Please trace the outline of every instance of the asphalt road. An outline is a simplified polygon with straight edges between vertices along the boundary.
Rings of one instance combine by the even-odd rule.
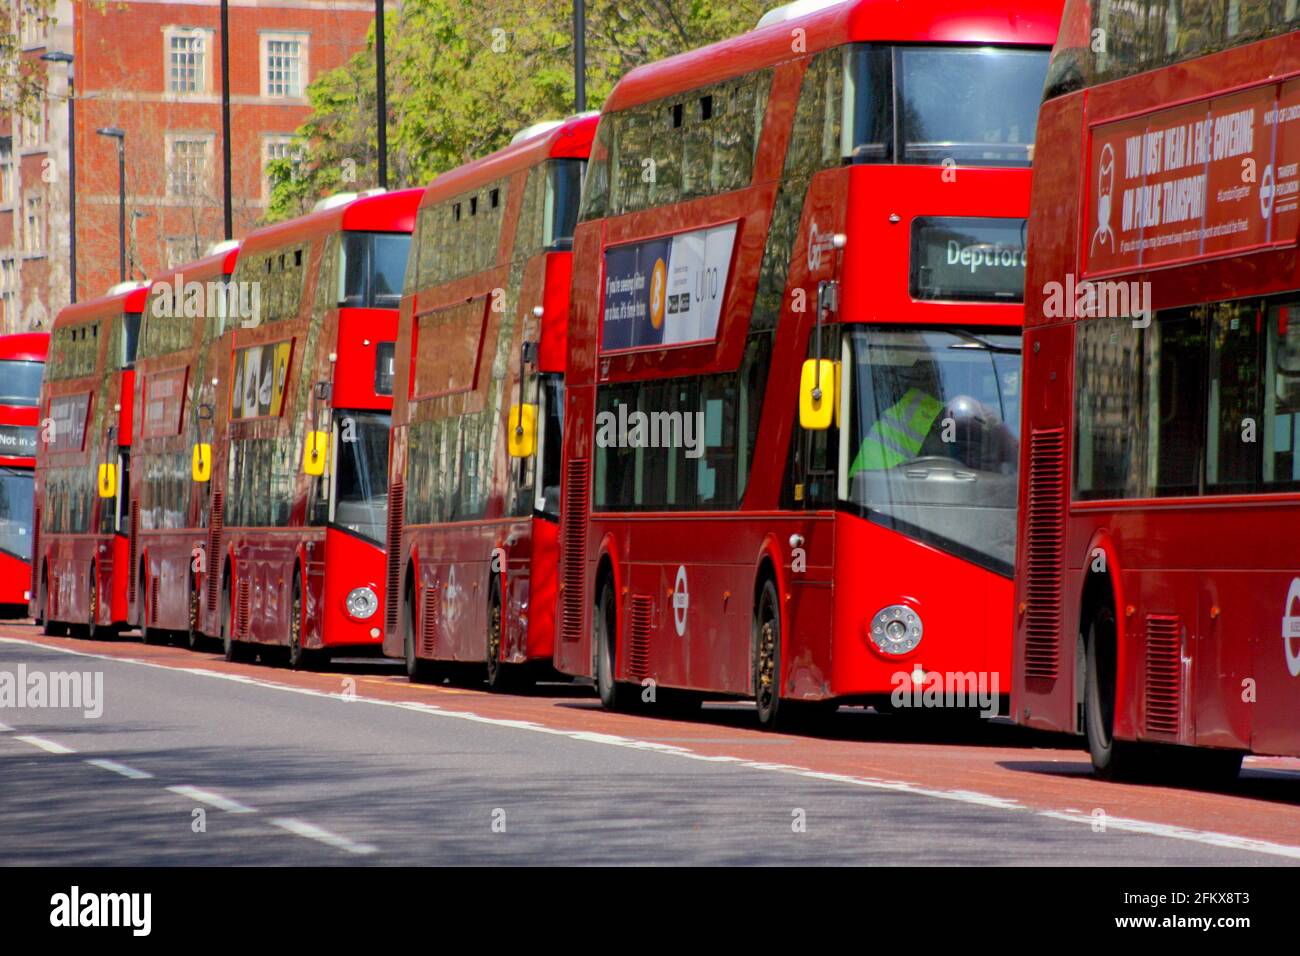
[[[465,687],[410,686],[386,661],[336,666],[328,673],[303,675],[272,667],[226,664],[210,654],[144,646],[132,639],[101,643],[37,637],[33,627],[0,627],[0,671],[102,673],[104,711],[95,719],[76,709],[0,707],[0,864],[97,865],[813,864],[1272,865],[1300,862],[1300,834],[1270,820],[1295,822],[1300,783],[1295,762],[1255,767],[1226,794],[1111,786],[1090,779],[1080,754],[1013,728],[982,725],[957,736],[842,711],[824,736],[803,737],[757,733],[743,705],[710,706],[694,721],[602,713],[587,689],[555,686],[524,697],[501,697]]]

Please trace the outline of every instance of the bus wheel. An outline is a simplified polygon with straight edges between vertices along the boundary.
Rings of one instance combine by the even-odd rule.
[[[41,617],[42,634],[46,636],[66,636],[68,632],[68,625],[64,622],[51,620],[49,612],[49,596],[48,571],[43,569],[40,590],[39,612]]]
[[[602,706],[611,710],[625,709],[631,701],[636,689],[622,684],[616,680],[616,656],[617,606],[612,581],[607,578],[602,586],[594,611],[596,655],[596,684]]]
[[[298,569],[295,567],[293,582],[290,626],[289,631],[288,664],[292,670],[310,669],[314,665],[316,654],[302,647],[302,603]]]
[[[186,645],[191,650],[199,650],[203,640],[203,636],[198,629],[199,599],[197,588],[197,584],[191,574],[190,579],[190,589],[188,615],[188,625],[186,635]]]
[[[500,589],[497,581],[494,577],[490,590],[486,647],[486,678],[490,691],[507,692],[515,689],[517,672],[515,666],[502,663],[502,614]]]
[[[409,592],[406,601],[406,611],[404,629],[404,646],[406,670],[409,681],[416,683],[441,683],[443,674],[434,662],[419,658],[417,654],[416,613],[415,601],[413,592]]]
[[[105,635],[98,622],[100,610],[100,590],[97,566],[92,563],[89,584],[89,607],[88,622],[86,626],[86,638],[93,640],[99,639]]]
[[[1116,682],[1116,632],[1113,609],[1107,603],[1092,615],[1086,638],[1085,730],[1092,763],[1096,774],[1103,779],[1121,779],[1134,776],[1137,770],[1137,746],[1134,742],[1116,741],[1113,736]]]
[[[247,660],[251,655],[241,642],[235,639],[233,632],[232,609],[230,594],[230,581],[227,575],[222,583],[220,633],[224,659],[229,662],[235,662]]]
[[[779,712],[782,708],[780,697],[781,641],[779,603],[776,587],[771,579],[767,579],[762,586],[753,621],[755,654],[755,698],[760,728],[771,730],[777,726]]]

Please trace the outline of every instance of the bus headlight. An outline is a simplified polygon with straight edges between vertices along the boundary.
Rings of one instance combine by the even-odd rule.
[[[378,599],[374,590],[367,586],[352,589],[348,594],[345,603],[348,614],[356,620],[365,620],[373,616],[378,609]]]
[[[880,653],[889,656],[899,656],[909,653],[919,645],[923,636],[923,623],[919,614],[907,605],[896,604],[880,609],[869,622],[868,633],[871,642]]]

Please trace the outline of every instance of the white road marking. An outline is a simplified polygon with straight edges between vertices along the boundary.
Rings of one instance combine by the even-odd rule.
[[[168,791],[217,808],[229,813],[240,814],[256,813],[256,810],[220,794],[187,785],[167,786]]]
[[[316,841],[347,852],[359,855],[368,855],[377,852],[374,846],[358,843],[311,823],[293,818],[276,818],[269,821],[274,825],[299,836]]]
[[[1300,859],[1300,848],[1210,831],[1196,830],[1175,826],[1106,815],[1100,819],[1106,829],[1113,829],[1217,846],[1231,849],[1244,850]],[[1091,814],[1073,810],[1064,812],[1050,811],[1037,811],[1040,816],[1070,822],[1094,825],[1100,821]]]
[[[13,637],[0,637],[0,643],[21,644],[78,656],[233,681],[263,688],[350,703],[362,702],[373,705],[403,709],[435,717],[455,719],[554,736],[596,744],[656,752],[704,762],[723,763],[739,767],[949,801],[1072,822],[1094,822],[1090,815],[1030,808],[1013,799],[973,791],[930,788],[903,781],[830,773],[790,765],[758,762],[735,756],[702,754],[683,747],[605,733],[554,728],[531,721],[490,717],[468,711],[448,710],[430,703],[411,701],[389,701],[291,686],[260,678],[218,672],[195,667],[179,668],[152,661],[91,653]],[[1300,847],[1214,832],[1107,816],[1107,825],[1120,830],[1198,843],[1204,845],[1295,859],[1300,858]]]
[[[5,724],[0,723],[0,733],[12,732],[13,728]]]
[[[16,740],[23,741],[51,754],[71,754],[77,752],[73,749],[65,746],[59,743],[41,737],[30,735],[20,735],[13,738]]]
[[[118,762],[106,759],[86,759],[86,763],[118,774],[129,779],[151,779],[153,775],[145,771],[139,770]]]

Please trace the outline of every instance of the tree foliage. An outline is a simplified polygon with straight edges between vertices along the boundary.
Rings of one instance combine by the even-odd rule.
[[[23,56],[22,43],[22,29],[24,21],[40,24],[51,30],[56,21],[54,16],[55,0],[19,0],[15,3],[6,2],[0,5],[0,110],[11,111],[33,116],[39,100],[45,96],[45,72],[39,63],[29,56]]]
[[[574,111],[572,0],[409,0],[386,15],[389,183],[393,187],[425,184],[434,176],[504,146],[517,131],[539,120],[562,118]],[[365,47],[343,67],[319,76],[307,90],[313,113],[298,131],[301,153],[296,160],[278,160],[268,167],[273,187],[269,220],[301,214],[323,194],[370,187],[376,183],[375,56],[373,26]],[[636,66],[749,30],[769,3],[754,0],[589,0],[587,7],[587,92],[589,108],[597,108],[620,76]]]

